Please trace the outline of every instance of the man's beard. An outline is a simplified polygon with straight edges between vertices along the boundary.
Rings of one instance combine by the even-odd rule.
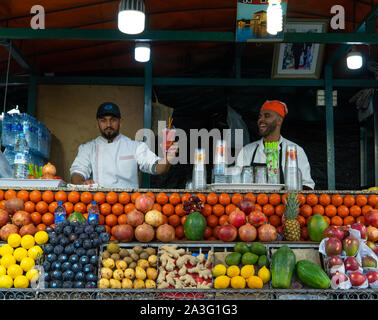
[[[277,125],[277,121],[274,121],[268,124],[266,124],[266,127],[264,132],[261,132],[260,129],[258,131],[260,132],[258,132],[260,136],[264,138],[268,136],[276,129]]]
[[[119,132],[119,128],[118,130],[111,131],[113,132],[105,133],[108,128],[104,130],[105,131],[100,130],[102,137],[103,137],[108,140],[113,140],[117,135],[118,137]]]

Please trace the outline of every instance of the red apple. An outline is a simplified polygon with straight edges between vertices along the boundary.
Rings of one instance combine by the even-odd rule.
[[[344,262],[345,266],[345,271],[355,271],[359,269],[360,265],[358,261],[355,257],[347,257]]]
[[[368,280],[369,284],[372,283],[373,283],[378,280],[378,272],[376,271],[372,271],[368,273],[367,272],[366,276]]]
[[[247,215],[254,210],[254,202],[251,200],[247,199],[243,199],[242,201],[241,199],[237,205],[237,207]]]
[[[354,272],[349,275],[350,283],[351,281],[352,286],[357,287],[361,286],[366,280],[367,279],[366,276],[359,272]]]
[[[246,222],[246,216],[244,212],[238,209],[237,209],[232,212],[231,213],[228,218],[229,223],[238,228],[245,224]]]
[[[225,242],[230,242],[235,240],[237,236],[237,231],[236,227],[230,224],[227,224],[220,227],[219,232],[219,239]]]
[[[344,264],[344,263],[341,257],[336,255],[329,257],[328,263],[330,268],[332,268],[334,266],[340,266]]]
[[[248,216],[248,221],[256,228],[268,222],[268,220],[264,213],[260,211],[254,210],[256,211],[252,211]]]
[[[361,236],[361,239],[366,239],[367,235],[367,231],[366,226],[360,223],[355,223],[351,225],[351,228],[359,231]]]
[[[365,221],[366,225],[370,225],[376,228],[378,228],[378,211],[377,209],[373,209],[369,211],[365,214]]]
[[[323,231],[323,238],[336,238],[340,240],[343,240],[344,238],[344,234],[343,230],[340,227],[332,225],[328,227]]]
[[[353,256],[358,252],[359,246],[359,240],[356,238],[351,236],[347,236],[343,241],[343,248],[347,256]]]
[[[325,248],[326,252],[328,256],[332,256],[341,254],[343,248],[340,240],[336,238],[330,238],[326,241]]]

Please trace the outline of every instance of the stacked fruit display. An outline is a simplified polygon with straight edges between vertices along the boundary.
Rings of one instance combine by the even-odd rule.
[[[98,287],[104,289],[156,289],[157,267],[157,256],[155,248],[138,246],[131,248],[120,247],[118,243],[109,243],[102,255],[102,267],[100,271],[101,278],[98,283]]]
[[[43,231],[39,231],[33,236],[29,235],[25,235],[22,237],[18,234],[10,234],[7,240],[7,244],[2,245],[0,248],[0,253],[1,257],[0,262],[0,288],[27,288],[31,286],[35,288],[38,286],[39,272],[36,266],[36,262],[43,256],[43,250],[40,245],[45,244],[48,240],[48,234]]]
[[[47,288],[93,288],[97,287],[98,248],[104,243],[108,242],[110,238],[104,227],[99,225],[95,220],[88,223],[86,220],[82,222],[66,220],[58,224],[54,228],[50,226],[45,229],[49,236],[49,240],[44,249],[44,257],[45,261],[43,262],[45,286]]]
[[[267,250],[265,246],[258,242],[254,242],[249,246],[243,242],[239,242],[234,247],[234,252],[227,254],[224,261],[224,264],[220,263],[213,268],[214,286],[215,289],[226,289],[230,287],[234,289],[243,289],[247,287],[251,289],[262,289],[264,285],[270,280],[271,276],[269,269],[269,261],[267,257]]]

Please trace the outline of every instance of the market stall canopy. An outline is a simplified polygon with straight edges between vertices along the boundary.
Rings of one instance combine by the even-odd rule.
[[[56,75],[75,76],[143,76],[144,65],[135,61],[133,56],[135,41],[69,40],[52,40],[22,39],[12,42],[38,74],[52,73]],[[194,31],[235,32],[237,0],[190,0],[186,1],[168,0],[146,0],[147,31]],[[175,41],[157,41],[152,43],[153,77],[180,77],[183,73],[211,70],[221,65],[228,66],[225,72],[232,70],[235,59],[235,42],[197,42]],[[37,4],[44,7],[46,15],[45,29],[92,29],[117,30],[117,16],[119,0],[40,0]],[[369,13],[373,10],[378,1],[358,0],[340,0],[332,4],[328,1],[288,0],[287,18],[332,19],[331,7],[336,4],[345,7],[345,30],[334,30],[328,28],[330,33],[351,33],[361,24]],[[37,3],[32,0],[17,1],[3,0],[0,5],[0,27],[5,28],[30,28],[31,8]],[[242,59],[250,61],[251,66],[265,66],[269,69],[272,63],[274,43],[248,43],[243,50]],[[22,66],[13,59],[10,67],[11,75],[26,74],[26,66]],[[8,51],[0,48],[0,70],[4,73],[7,68]],[[377,46],[362,45],[362,50],[372,57],[377,56]],[[325,59],[331,56],[339,44],[326,45]],[[344,66],[335,72],[335,76],[348,76]]]

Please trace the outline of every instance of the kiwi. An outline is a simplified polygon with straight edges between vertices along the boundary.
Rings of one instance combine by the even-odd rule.
[[[129,256],[129,251],[127,249],[123,248],[122,248],[119,253],[120,257],[123,258]]]
[[[133,251],[139,255],[140,254],[143,252],[143,247],[141,246],[135,246],[133,249]]]
[[[156,255],[156,249],[154,248],[149,247],[144,250],[149,254],[147,255]]]
[[[111,258],[115,261],[120,260],[121,259],[119,254],[117,253],[113,253],[111,256]]]
[[[149,256],[150,255],[146,252],[142,252],[139,256],[140,260],[141,259],[147,260]]]
[[[105,250],[102,254],[102,258],[105,259],[110,258],[111,255],[109,251]]]
[[[107,252],[108,250],[111,254],[115,253],[118,253],[120,250],[120,246],[116,243],[109,243],[107,247]]]
[[[135,269],[137,265],[138,264],[134,261],[132,262],[128,265],[128,268]]]
[[[123,259],[128,265],[132,263],[133,261],[133,259],[132,258],[128,256],[129,257],[124,257]]]
[[[130,256],[133,260],[134,261],[138,261],[139,259],[139,255],[137,253],[133,252]]]

